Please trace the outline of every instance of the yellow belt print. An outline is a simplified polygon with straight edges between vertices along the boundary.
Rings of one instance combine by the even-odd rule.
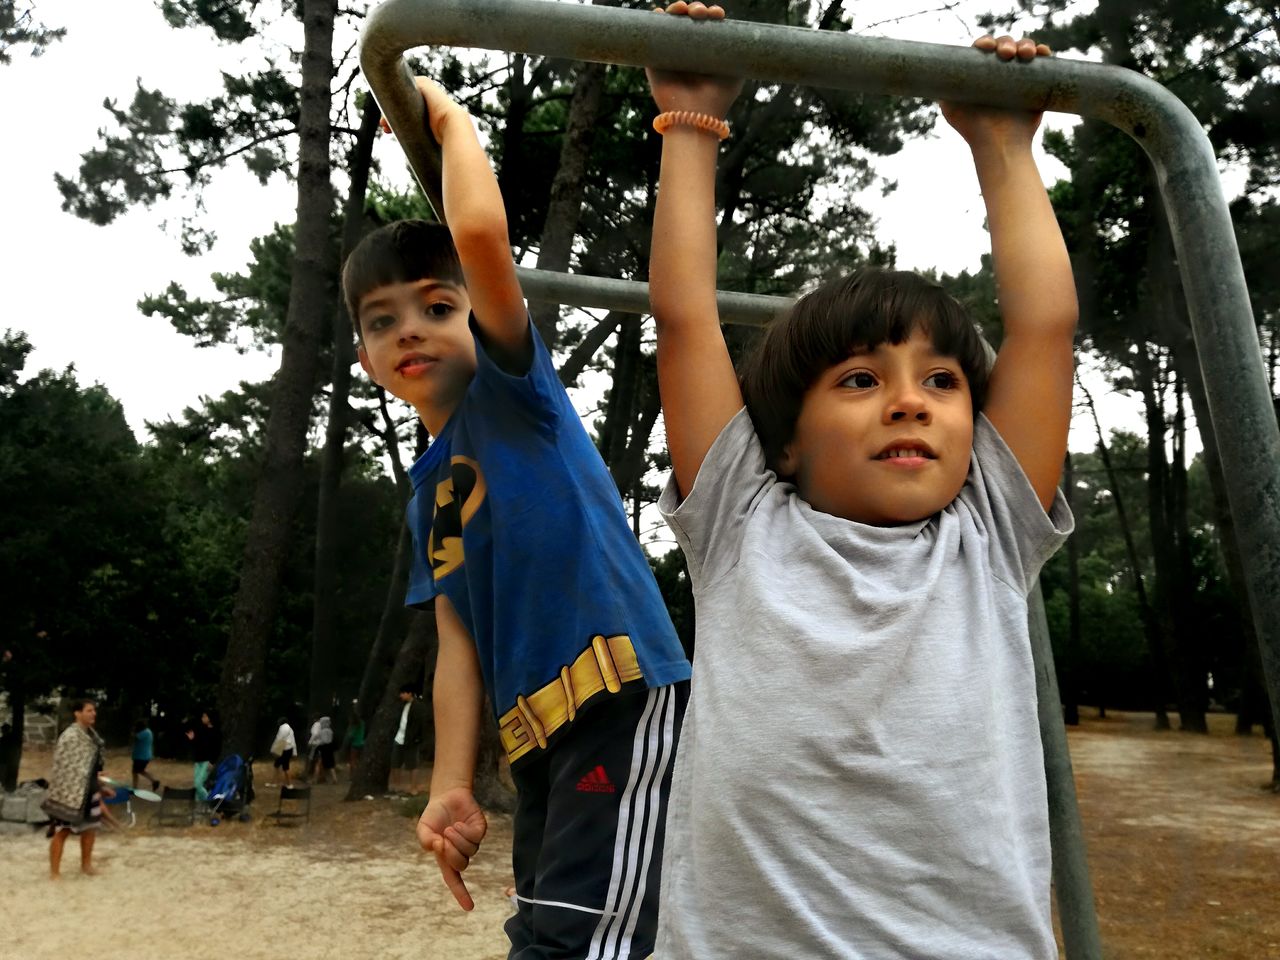
[[[562,668],[558,677],[528,696],[518,695],[516,704],[499,719],[501,741],[509,760],[514,762],[535,748],[545,748],[551,734],[575,718],[578,710],[587,700],[601,691],[618,692],[624,683],[643,678],[630,637],[622,635],[607,638],[597,635],[586,649],[568,666]]]

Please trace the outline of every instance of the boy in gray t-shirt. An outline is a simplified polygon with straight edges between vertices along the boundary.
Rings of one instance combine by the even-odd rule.
[[[1025,601],[1041,566],[1070,532],[1071,518],[1057,489],[1070,415],[1076,300],[1067,253],[1029,148],[1040,116],[944,103],[943,114],[969,144],[986,204],[1005,336],[991,371],[972,321],[938,286],[913,274],[872,269],[830,282],[809,294],[770,329],[739,384],[720,331],[715,304],[714,162],[738,84],[721,78],[651,73],[664,141],[650,274],[661,388],[674,476],[660,503],[689,561],[698,614],[693,681],[673,786],[656,958],[1037,958],[1056,957],[1049,910],[1049,839]],[[986,37],[975,45],[1005,62],[1049,53],[1031,41]],[[717,12],[678,3],[667,11],[703,18]]]

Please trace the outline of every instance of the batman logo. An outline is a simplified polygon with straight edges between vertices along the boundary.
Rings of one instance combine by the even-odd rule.
[[[451,458],[449,476],[437,483],[428,557],[435,580],[440,580],[462,565],[465,561],[462,537],[463,530],[485,499],[486,487],[482,473],[477,462],[467,457],[456,456]]]

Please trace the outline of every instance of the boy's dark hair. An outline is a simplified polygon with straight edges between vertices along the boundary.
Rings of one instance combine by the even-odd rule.
[[[970,388],[975,417],[985,399],[989,370],[988,353],[979,332],[963,307],[937,284],[912,272],[869,268],[827,282],[798,300],[787,315],[769,326],[743,370],[742,392],[770,467],[775,467],[793,436],[805,393],[823,370],[849,357],[855,349],[875,350],[881,343],[901,344],[919,328],[927,333],[936,352],[957,359]]]
[[[96,701],[91,698],[80,697],[71,700],[70,705],[72,713],[78,713],[83,711],[86,706],[92,704],[96,706]]]
[[[135,732],[140,732],[149,728],[149,720],[144,717],[140,717],[135,722],[133,728]]]
[[[415,684],[409,683],[401,685],[399,692],[402,694],[409,694],[416,697],[418,692],[418,688]]]
[[[383,226],[366,235],[349,255],[342,271],[342,285],[347,307],[358,338],[362,336],[359,321],[359,305],[362,298],[379,287],[429,278],[464,286],[464,277],[448,228],[438,223],[417,219],[397,221]]]

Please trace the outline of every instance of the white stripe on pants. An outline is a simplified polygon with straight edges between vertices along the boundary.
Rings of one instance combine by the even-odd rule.
[[[609,887],[602,918],[594,933],[586,960],[613,960],[627,956],[647,884],[647,876],[653,857],[655,836],[661,811],[660,786],[674,755],[673,734],[675,708],[673,687],[665,686],[650,690],[634,739],[631,767],[619,808],[619,820]]]

